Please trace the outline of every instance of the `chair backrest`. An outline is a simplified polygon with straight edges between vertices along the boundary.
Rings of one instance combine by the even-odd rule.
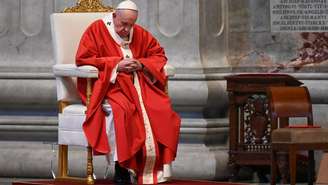
[[[78,46],[80,40],[82,35],[88,26],[94,21],[101,18],[105,17],[107,13],[55,13],[51,15],[51,26],[53,42],[55,56],[55,60],[57,64],[70,64],[75,63],[75,57]]]
[[[105,17],[109,13],[98,12],[96,13],[55,13],[51,15],[51,21],[52,41],[54,50],[55,60],[56,64],[75,64],[75,57],[79,42],[82,35],[88,26],[94,21],[101,18]],[[57,99],[65,101],[78,101],[79,97],[76,90],[76,79],[70,78],[61,78],[57,80]]]
[[[269,101],[270,111],[272,121],[276,121],[274,120],[278,118],[303,117],[307,118],[309,126],[313,124],[312,105],[310,95],[308,89],[305,87],[293,87],[285,86],[283,87],[268,87],[267,92]]]

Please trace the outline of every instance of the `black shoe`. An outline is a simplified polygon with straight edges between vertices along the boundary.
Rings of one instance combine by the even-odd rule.
[[[118,185],[129,184],[131,184],[130,174],[128,170],[127,169],[120,166],[118,162],[115,162],[115,168],[114,183]]]

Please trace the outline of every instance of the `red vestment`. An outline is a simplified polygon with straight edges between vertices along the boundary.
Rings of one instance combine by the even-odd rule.
[[[83,65],[92,65],[98,68],[99,72],[99,78],[93,81],[93,91],[87,111],[87,116],[83,128],[88,141],[95,152],[104,154],[110,152],[106,131],[105,114],[102,109],[102,103],[104,99],[108,99],[113,111],[118,159],[119,163],[126,167],[137,171],[143,168],[144,162],[145,128],[140,104],[137,92],[131,79],[131,74],[119,72],[115,83],[110,83],[110,80],[113,68],[123,59],[122,52],[119,45],[113,39],[102,20],[97,20],[87,28],[81,39],[79,47],[76,56],[76,63],[78,66]],[[171,163],[174,159],[176,155],[179,136],[180,122],[179,116],[172,110],[169,98],[164,91],[167,78],[164,73],[164,66],[167,60],[163,49],[151,34],[138,25],[134,25],[132,41],[129,45],[135,59],[141,62],[157,81],[154,83],[147,77],[143,71],[138,71],[137,73],[141,89],[142,98],[151,126],[156,147],[156,168],[160,169],[165,164]],[[85,102],[86,83],[85,79],[78,79],[78,89],[82,98],[83,102]]]

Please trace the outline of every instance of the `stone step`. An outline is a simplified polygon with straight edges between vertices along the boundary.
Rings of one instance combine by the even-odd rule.
[[[43,141],[47,142],[52,141],[57,141],[57,137],[58,121],[57,117],[53,116],[0,116],[0,140],[4,141]]]

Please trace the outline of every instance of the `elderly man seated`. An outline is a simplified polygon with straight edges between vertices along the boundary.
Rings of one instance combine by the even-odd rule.
[[[130,179],[141,184],[154,184],[167,181],[171,175],[170,166],[176,155],[180,124],[180,118],[172,109],[170,100],[165,91],[167,78],[164,71],[164,66],[167,61],[164,50],[150,33],[135,23],[138,16],[138,8],[132,1],[127,0],[120,3],[114,12],[103,18],[92,23],[82,36],[76,56],[76,62],[77,66],[86,65],[93,65],[99,69],[99,78],[93,82],[93,91],[87,111],[87,116],[83,128],[88,141],[95,154],[107,154],[111,151],[115,165],[115,173],[114,180],[117,182],[130,183]],[[78,79],[78,88],[83,101],[86,101],[85,91],[87,82],[83,79]],[[106,113],[112,109],[114,118],[112,123],[106,123]]]

